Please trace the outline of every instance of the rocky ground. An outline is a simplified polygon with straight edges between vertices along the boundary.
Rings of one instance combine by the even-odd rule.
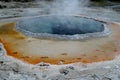
[[[51,9],[51,2],[49,1],[32,2],[25,2],[27,3],[19,2],[1,2],[0,0],[0,19],[10,18],[19,17],[34,16],[42,15],[51,14],[50,7]],[[120,18],[119,20],[120,14],[119,16],[120,12],[120,5],[119,4],[115,5],[102,7],[93,6],[95,7],[92,6],[86,7],[81,10],[81,9],[77,11],[77,15],[84,15],[95,18],[100,18],[112,21],[115,21],[120,22]],[[73,15],[75,13],[76,15],[76,12],[72,12]],[[55,12],[54,14],[56,14]]]
[[[120,80],[120,58],[119,56],[115,59],[111,61],[101,62],[89,64],[77,63],[75,63],[67,65],[53,65],[46,63],[41,63],[34,65],[29,64],[18,60],[12,57],[6,55],[6,52],[3,45],[1,43],[0,46],[0,80]],[[0,2],[0,22],[2,23],[4,22],[15,21],[16,19],[13,20],[12,18],[18,17],[35,16],[43,14],[49,14],[49,11],[47,10],[49,6],[45,7],[43,5],[47,3],[29,3],[31,2],[25,3],[15,3],[17,2],[6,3]],[[99,8],[99,11],[98,8],[91,9],[85,8],[84,11],[83,11],[78,14],[86,15],[95,18],[99,18],[112,21],[120,22],[120,13],[118,10],[117,12],[110,9],[109,10],[107,9]],[[42,5],[37,5],[40,4]],[[93,13],[94,11],[94,15]]]
[[[66,65],[53,65],[46,63],[41,63],[34,65],[33,65],[17,60],[16,59],[6,55],[6,53],[1,43],[0,46],[0,80],[120,80],[120,57],[117,57],[115,60],[103,62],[88,64],[77,63]]]
[[[35,16],[44,15],[48,15],[49,14],[50,15],[51,14],[48,9],[49,8],[17,8],[13,9],[1,9],[0,12],[0,19],[2,20],[10,18],[9,19],[11,18],[20,17],[22,17]],[[81,10],[76,14],[74,15],[83,15],[88,16],[94,18],[98,18],[106,20],[120,22],[119,16],[120,18],[120,12],[116,12],[116,11],[110,9],[96,8],[93,9],[89,8],[84,8],[82,12]]]
[[[116,57],[117,58],[111,61],[109,61],[94,63],[91,64],[75,63],[67,65],[60,64],[58,65],[53,65],[48,63],[44,63],[42,62],[38,64],[34,65],[23,62],[12,57],[6,55],[6,52],[3,45],[1,43],[0,46],[0,80],[120,80],[120,56]],[[17,18],[12,18],[8,19],[0,20],[1,23],[6,22],[13,21],[11,22],[18,20]]]
[[[50,1],[34,1],[34,2],[2,2],[2,1],[0,1],[0,9],[5,9],[5,8],[10,9],[10,8],[38,8],[38,7],[43,7],[46,6],[48,4],[52,3]],[[46,4],[46,5],[45,5]]]

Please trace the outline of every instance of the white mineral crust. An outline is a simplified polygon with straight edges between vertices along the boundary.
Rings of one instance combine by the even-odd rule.
[[[12,57],[6,55],[6,52],[2,44],[0,44],[0,80],[120,80],[120,57],[118,57],[115,59],[111,61],[100,62],[96,63],[85,64],[81,63],[75,63],[67,65],[66,64],[60,65],[54,65],[42,62],[38,64],[34,65],[23,62]]]

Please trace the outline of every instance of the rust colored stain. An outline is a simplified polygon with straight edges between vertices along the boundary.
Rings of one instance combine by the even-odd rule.
[[[61,53],[57,55],[61,57],[59,57],[55,58],[57,57],[45,56],[41,56],[30,54],[29,53],[26,48],[22,48],[25,46],[20,46],[25,43],[25,45],[29,45],[27,44],[29,43],[25,42],[29,37],[26,36],[18,31],[15,30],[15,25],[17,24],[13,23],[8,23],[6,24],[1,24],[0,27],[0,42],[3,43],[5,50],[6,48],[7,54],[7,55],[11,56],[17,59],[24,61],[28,63],[35,64],[42,62],[45,62],[53,64],[58,64],[59,62],[63,62],[65,64],[73,63],[78,62],[88,63],[97,62],[103,61],[112,60],[117,56],[115,55],[119,55],[120,51],[120,37],[118,37],[120,33],[120,25],[115,25],[114,27],[114,24],[110,24],[110,27],[112,31],[114,34],[110,36],[110,38],[111,39],[113,39],[107,42],[109,43],[104,43],[104,45],[100,45],[99,49],[96,49],[96,46],[94,50],[89,53],[80,54],[82,52],[77,53],[79,54],[77,57],[68,57],[69,53]],[[55,53],[57,54],[56,50]],[[109,37],[108,38],[104,38],[107,39],[109,38]],[[90,46],[89,44],[88,46]],[[32,51],[31,53],[33,53]],[[73,54],[74,56],[74,53]]]

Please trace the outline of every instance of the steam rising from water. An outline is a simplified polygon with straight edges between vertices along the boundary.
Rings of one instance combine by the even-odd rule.
[[[19,15],[22,16],[33,16],[46,15],[50,14],[57,15],[68,15],[70,14],[75,15],[79,14],[88,16],[92,18],[98,18],[104,20],[115,21],[120,22],[119,16],[120,18],[120,12],[115,11],[111,9],[107,9],[99,7],[89,7],[88,9],[88,6],[90,6],[89,2],[91,1],[89,0],[49,0],[51,1],[43,0],[35,0],[37,4],[37,6],[36,6],[37,8],[31,8],[21,9],[24,11],[21,13],[24,13]],[[9,13],[12,14],[13,14],[15,10],[9,10]],[[2,14],[0,15],[4,14],[2,12],[4,11],[2,11],[0,12]],[[7,16],[9,15],[4,15]]]
[[[59,15],[63,15],[74,14],[78,14],[76,13],[81,12],[84,10],[82,8],[88,5],[89,4],[89,0],[55,0],[51,6],[50,9],[49,9],[51,14]]]
[[[111,33],[109,29],[108,30],[107,25],[93,19],[84,18],[73,16],[64,16],[58,15],[60,16],[46,16],[36,17],[28,19],[23,19],[25,20],[18,22],[20,23],[17,23],[16,29],[28,36],[30,36],[40,38],[54,39],[67,40],[81,40],[91,38],[95,38],[100,37],[107,36]]]

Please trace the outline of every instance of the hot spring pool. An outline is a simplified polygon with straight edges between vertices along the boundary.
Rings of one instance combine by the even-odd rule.
[[[57,16],[51,15],[53,16],[48,16],[28,17],[20,19],[19,19],[17,23],[16,22],[3,24],[0,25],[0,42],[3,43],[7,53],[7,55],[11,56],[24,61],[32,64],[36,64],[42,62],[50,63],[55,64],[63,63],[66,64],[78,62],[89,63],[101,61],[111,60],[115,58],[120,52],[120,48],[119,44],[120,44],[119,38],[120,30],[120,25],[116,23],[110,23],[93,19],[81,17],[79,16]],[[81,41],[81,39],[86,39],[86,40]],[[46,38],[48,39],[43,39]],[[87,38],[92,38],[90,39]]]
[[[106,25],[101,22],[98,21],[93,19],[86,18],[75,16],[55,16],[51,15],[53,16],[43,16],[37,17],[26,19],[24,19],[17,23],[17,24],[16,28],[20,31],[29,36],[43,38],[49,38],[64,39],[75,40],[87,38],[94,37],[99,37],[108,35],[110,32],[110,31],[106,26]]]

